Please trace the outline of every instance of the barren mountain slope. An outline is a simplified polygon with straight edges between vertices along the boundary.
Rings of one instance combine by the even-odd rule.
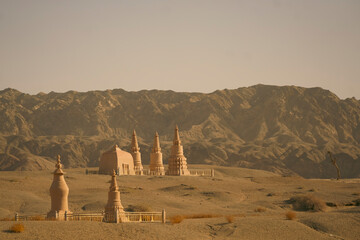
[[[54,93],[31,95],[25,94],[12,89],[6,89],[0,92],[0,170],[43,169],[52,168],[51,162],[57,154],[61,154],[66,167],[97,166],[100,154],[116,143],[125,150],[129,149],[132,130],[136,129],[139,140],[144,164],[149,162],[149,153],[155,131],[159,131],[165,164],[169,153],[175,124],[179,126],[185,153],[189,163],[201,163],[238,166],[262,169],[284,173],[296,173],[305,177],[336,177],[336,171],[326,154],[330,150],[337,158],[343,177],[360,177],[360,102],[354,98],[342,100],[329,91],[318,88],[305,88],[290,86],[281,87],[257,85],[252,87],[218,91],[209,94],[151,90],[151,91],[128,92],[120,89],[103,91]]]

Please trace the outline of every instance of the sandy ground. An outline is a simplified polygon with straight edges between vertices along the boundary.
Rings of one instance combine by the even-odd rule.
[[[76,222],[32,221],[23,222],[26,230],[22,233],[11,233],[7,231],[14,222],[8,221],[0,221],[0,239],[106,239],[110,238],[121,239],[360,239],[360,206],[345,206],[360,197],[360,179],[331,180],[305,179],[298,177],[287,177],[264,171],[239,168],[215,167],[215,177],[176,177],[124,176],[118,177],[122,203],[125,208],[130,205],[140,205],[148,207],[155,211],[166,209],[168,218],[180,214],[206,214],[221,215],[221,217],[201,219],[187,219],[178,224],[165,223],[131,223],[115,224],[85,221]],[[30,172],[0,172],[0,218],[13,217],[15,212],[28,215],[45,214],[50,208],[49,188],[53,179],[50,171]],[[69,200],[69,208],[74,212],[91,212],[103,210],[107,198],[110,176],[100,175],[85,175],[85,169],[66,169],[66,180],[70,189]],[[337,207],[328,207],[325,212],[308,212],[296,211],[296,220],[286,220],[285,213],[293,208],[287,201],[292,196],[310,194],[337,205]],[[225,219],[226,215],[235,215],[234,222],[230,223]],[[209,166],[191,165],[190,168],[209,168]],[[264,212],[256,212],[256,208],[263,208]]]

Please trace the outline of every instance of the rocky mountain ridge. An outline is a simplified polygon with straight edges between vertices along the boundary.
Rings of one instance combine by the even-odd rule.
[[[116,143],[124,150],[129,150],[132,130],[136,129],[142,154],[143,163],[148,164],[150,149],[155,131],[159,132],[165,164],[169,155],[175,123],[179,125],[181,138],[188,163],[202,163],[263,169],[286,174],[298,174],[305,177],[314,177],[327,178],[336,177],[336,172],[327,155],[327,151],[333,152],[344,177],[360,177],[360,101],[354,98],[342,100],[329,91],[319,88],[305,88],[293,86],[279,86],[256,85],[251,87],[231,90],[220,90],[207,94],[152,90],[146,91],[130,92],[120,89],[102,91],[54,93],[31,95],[12,89],[0,90],[0,170],[31,170],[53,168],[55,156],[61,154],[66,167],[98,166],[99,155]]]

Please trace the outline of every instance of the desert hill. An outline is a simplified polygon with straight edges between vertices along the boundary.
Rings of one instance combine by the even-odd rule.
[[[149,153],[155,131],[159,132],[165,164],[169,153],[175,124],[179,125],[181,138],[184,145],[184,151],[189,163],[196,164],[201,163],[262,169],[284,174],[298,174],[305,177],[314,177],[327,178],[336,177],[336,171],[327,155],[327,151],[333,152],[338,161],[343,177],[360,177],[360,101],[354,98],[342,100],[329,91],[319,88],[306,88],[291,86],[282,87],[261,85],[251,87],[217,91],[209,94],[151,90],[147,91],[130,92],[120,89],[102,91],[54,93],[31,95],[12,89],[0,90],[0,170],[29,170],[52,169],[55,156],[60,153],[66,167],[76,167],[97,166],[101,152],[106,150],[116,143],[124,150],[129,150],[132,130],[136,129],[142,154],[143,163],[149,163]]]

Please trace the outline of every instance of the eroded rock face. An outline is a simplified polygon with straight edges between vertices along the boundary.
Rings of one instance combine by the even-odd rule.
[[[185,153],[189,164],[202,163],[238,166],[268,170],[283,173],[296,173],[305,177],[336,178],[336,171],[327,155],[328,150],[337,158],[342,177],[359,177],[360,161],[360,101],[354,98],[342,100],[332,93],[320,88],[282,87],[258,85],[253,87],[216,91],[210,94],[192,93],[178,93],[170,91],[149,91],[129,92],[119,89],[104,91],[55,93],[30,95],[11,89],[0,90],[0,170],[24,170],[51,169],[53,165],[51,157],[59,153],[66,157],[63,164],[67,167],[75,167],[98,166],[101,153],[117,143],[124,149],[130,149],[131,131],[136,128],[142,155],[142,164],[149,164],[154,131],[159,131],[161,138],[162,153],[165,160],[169,159],[171,151],[174,123],[180,124]]]

